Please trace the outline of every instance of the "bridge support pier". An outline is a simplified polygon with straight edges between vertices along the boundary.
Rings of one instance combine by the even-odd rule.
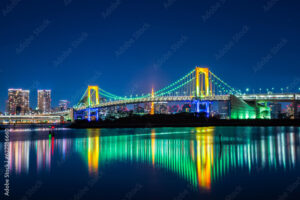
[[[90,123],[91,119],[91,110],[92,109],[88,108],[88,120]]]
[[[198,99],[196,102],[196,112],[199,113],[200,111],[200,106],[199,108],[200,104],[200,101]]]
[[[211,102],[207,101],[204,101],[196,100],[195,105],[196,103],[196,113],[206,113],[206,117],[209,117],[210,113],[210,108]]]
[[[77,111],[74,110],[73,117],[74,120],[86,120],[86,118],[89,122],[93,120],[97,120],[98,122],[99,118],[99,109],[97,108],[86,108],[85,110],[81,110]],[[96,118],[93,118],[94,117]]]
[[[255,102],[256,114],[256,118],[259,119],[271,119],[271,113],[269,105],[268,107],[268,102],[266,101],[257,101]]]
[[[89,122],[92,121],[92,117],[95,116],[95,118],[98,122],[99,118],[99,112],[98,108],[93,108],[95,109],[92,108],[88,108],[88,113],[87,111],[88,115],[87,117]]]
[[[75,111],[74,109],[74,120],[84,120],[85,118],[85,110]]]

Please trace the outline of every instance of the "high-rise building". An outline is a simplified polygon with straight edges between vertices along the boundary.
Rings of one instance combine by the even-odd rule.
[[[271,118],[274,119],[278,119],[280,116],[282,108],[280,103],[272,103],[268,106],[270,106],[271,112]]]
[[[46,113],[46,112],[50,112],[51,110],[51,90],[38,90],[38,108],[39,112]]]
[[[29,113],[29,95],[30,91],[29,90],[15,89],[8,89],[8,94],[7,109],[7,113],[10,114],[14,115],[17,114],[25,114]]]
[[[60,100],[59,103],[59,107],[60,111],[64,111],[68,109],[69,107],[70,102],[66,100]]]

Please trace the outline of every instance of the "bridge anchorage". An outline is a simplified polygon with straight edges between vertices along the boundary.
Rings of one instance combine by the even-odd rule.
[[[99,118],[114,117],[120,117],[125,116],[129,113],[142,114],[149,114],[160,113],[169,114],[179,112],[186,112],[205,113],[207,117],[212,116],[216,116],[228,119],[267,119],[271,118],[271,114],[270,105],[279,102],[290,102],[294,105],[292,117],[299,118],[298,107],[300,99],[300,94],[295,93],[291,94],[242,94],[236,89],[232,87],[212,72],[208,68],[197,67],[171,84],[157,91],[152,90],[149,94],[136,95],[135,97],[119,96],[111,93],[97,86],[89,86],[76,106],[74,106],[74,120],[99,120]]]

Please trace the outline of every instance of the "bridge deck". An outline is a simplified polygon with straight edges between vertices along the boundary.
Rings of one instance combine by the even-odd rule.
[[[106,102],[91,106],[93,108],[101,108],[115,106],[116,106],[139,103],[158,102],[177,102],[192,101],[197,100],[195,97],[191,96],[163,96],[159,97],[136,98],[125,100],[119,100]],[[246,101],[262,101],[279,102],[300,101],[300,94],[249,94],[247,95],[237,95],[237,97],[242,99]],[[214,96],[209,96],[201,98],[199,99],[202,101],[223,101],[230,100],[230,95],[218,95]],[[87,108],[86,106],[83,106],[76,109],[77,110],[83,110]]]

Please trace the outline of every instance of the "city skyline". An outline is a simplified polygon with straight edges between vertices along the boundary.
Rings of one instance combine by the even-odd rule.
[[[32,112],[30,111],[35,111],[43,113],[49,113],[57,109],[63,110],[67,110],[69,107],[69,101],[67,100],[60,100],[53,105],[52,102],[51,94],[51,90],[47,89],[40,89],[36,90],[37,95],[37,101],[36,105],[32,104],[30,100],[32,95],[30,95],[31,91],[21,88],[16,89],[14,88],[9,88],[8,91],[8,98],[6,101],[6,105],[5,112],[3,113],[12,114],[19,114],[16,112],[18,105],[20,109],[19,113],[26,114]],[[24,95],[26,95],[26,100],[24,100]],[[25,112],[23,107],[26,107]]]
[[[300,1],[260,0],[91,0],[1,0],[0,5],[0,110],[0,153],[3,158],[1,183],[3,187],[2,194],[5,199],[72,199],[175,200],[216,199],[235,200],[300,199],[300,71]]]
[[[84,2],[69,1],[69,3],[58,1],[42,3],[33,0],[26,3],[21,3],[10,9],[10,1],[1,1],[2,15],[0,22],[4,28],[0,35],[1,47],[1,59],[0,72],[2,77],[0,87],[0,110],[4,111],[8,88],[27,88],[31,90],[41,88],[51,88],[56,94],[53,101],[57,102],[61,99],[70,99],[71,105],[75,104],[79,100],[87,85],[96,85],[120,95],[126,95],[151,92],[151,87],[161,88],[174,80],[194,66],[208,66],[217,74],[221,74],[224,80],[236,88],[259,91],[259,88],[274,88],[278,91],[282,87],[294,88],[294,92],[299,86],[299,62],[297,54],[300,41],[297,34],[299,30],[299,3],[277,2],[271,6],[268,1],[259,2],[247,1],[243,2],[233,1],[199,2],[194,0],[187,4],[181,1],[154,1],[141,3],[137,1],[125,2],[120,1]],[[15,32],[15,28],[21,26],[22,30]],[[33,7],[39,6],[41,13]],[[76,15],[80,8],[81,15]],[[33,105],[37,98],[33,97]]]

